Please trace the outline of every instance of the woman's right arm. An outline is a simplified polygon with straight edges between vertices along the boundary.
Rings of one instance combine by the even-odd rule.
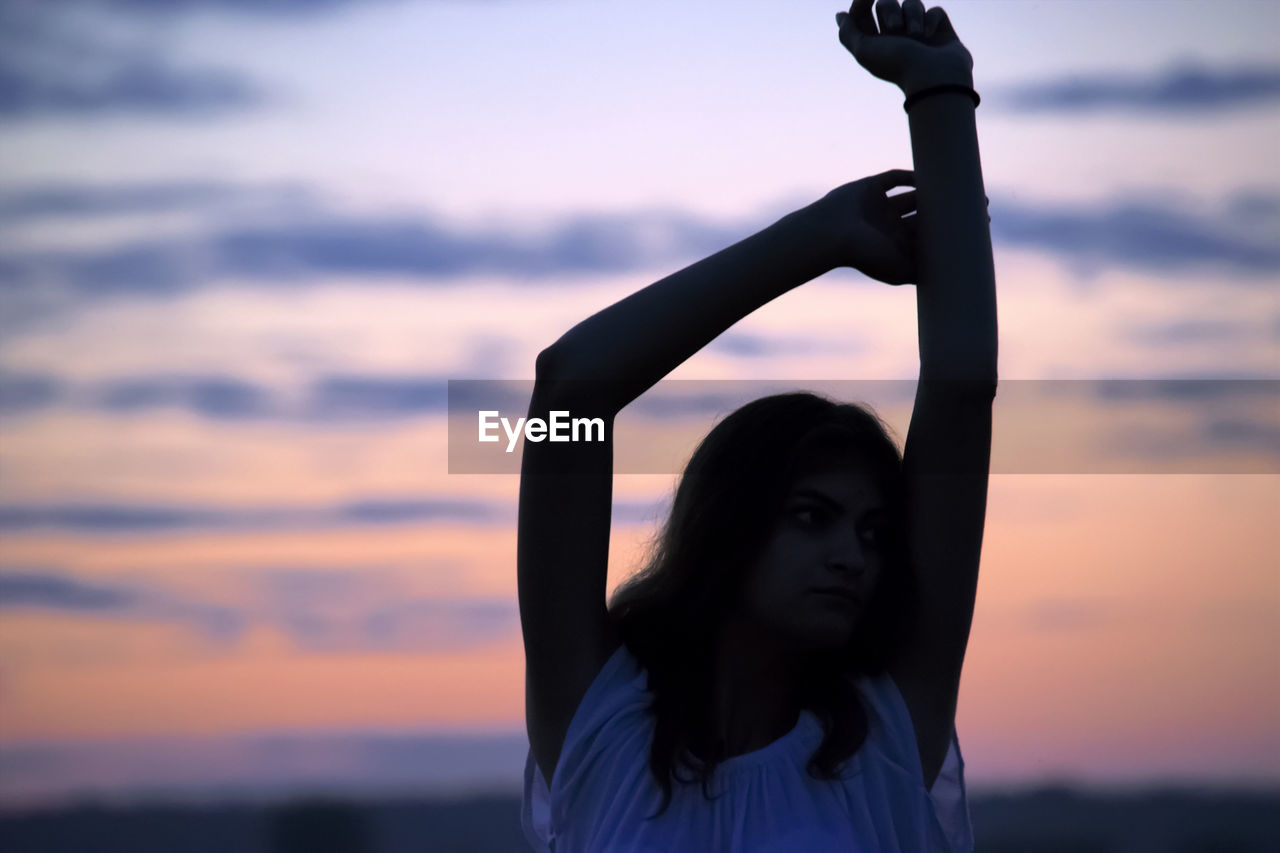
[[[606,611],[606,583],[612,479],[612,428],[615,415],[625,406],[741,318],[785,292],[839,266],[854,266],[884,281],[903,283],[914,275],[908,225],[899,220],[914,204],[914,193],[885,198],[887,190],[911,183],[911,172],[894,170],[842,186],[817,202],[785,216],[767,228],[641,290],[581,322],[539,355],[529,417],[547,419],[551,411],[568,411],[572,417],[602,418],[606,425],[604,442],[525,442],[522,461],[518,527],[518,594],[526,657],[526,719],[533,756],[550,784],[565,736],[582,696],[619,643]]]

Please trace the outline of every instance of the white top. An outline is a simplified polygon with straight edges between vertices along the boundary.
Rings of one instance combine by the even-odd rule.
[[[661,790],[647,767],[653,727],[646,673],[624,644],[610,657],[587,690],[568,728],[550,789],[530,753],[525,766],[522,823],[527,840],[541,853],[671,853],[682,851],[875,851],[879,853],[970,853],[974,846],[959,743],[955,730],[944,765],[931,790],[925,788],[913,725],[904,699],[890,676],[862,677],[855,682],[867,708],[870,726],[866,741],[847,762],[840,780],[816,780],[807,773],[806,764],[823,737],[821,724],[810,711],[802,711],[794,730],[759,750],[735,756],[718,765],[708,790],[716,800],[706,800],[699,783],[673,784],[671,805],[660,818],[646,820],[661,804]]]

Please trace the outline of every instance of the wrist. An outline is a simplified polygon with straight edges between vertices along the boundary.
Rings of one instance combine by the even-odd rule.
[[[941,85],[963,85],[973,89],[974,85],[972,72],[954,71],[932,71],[912,75],[904,79],[900,87],[905,97],[909,98],[916,93]]]
[[[821,271],[816,274],[823,274],[843,265],[839,259],[842,241],[835,224],[836,221],[824,198],[820,199],[790,214],[799,233],[803,235],[803,243],[813,264]]]

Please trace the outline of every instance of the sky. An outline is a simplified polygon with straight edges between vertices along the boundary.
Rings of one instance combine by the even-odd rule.
[[[64,798],[315,786],[444,792],[518,784],[523,760],[523,662],[515,595],[515,467],[464,474],[449,426],[449,381],[494,380],[526,393],[537,353],[582,318],[853,180],[912,163],[901,93],[862,70],[836,39],[835,6],[808,1],[622,4],[581,0],[0,0],[0,806]],[[1280,69],[1272,46],[1280,5],[1256,1],[955,2],[944,5],[975,62],[978,128],[997,273],[1000,349],[993,463],[978,599],[956,717],[970,785],[1275,784],[1280,777],[1280,477],[1280,182],[1272,150],[1280,128]],[[738,324],[673,373],[674,407],[655,388],[621,418],[609,586],[637,567],[691,445],[722,415],[769,384],[822,388],[871,403],[903,438],[917,361],[914,293],[840,268],[780,298]],[[625,461],[625,438],[666,455]]]

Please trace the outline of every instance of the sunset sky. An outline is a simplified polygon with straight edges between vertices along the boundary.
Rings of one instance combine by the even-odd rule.
[[[450,473],[448,380],[531,380],[536,353],[582,318],[853,180],[912,162],[901,93],[862,70],[836,39],[836,3],[541,0],[0,0],[0,806],[89,792],[204,791],[244,785],[442,791],[517,783],[523,760],[523,661],[515,596],[515,475]],[[1280,183],[1273,146],[1280,133],[1279,5],[1269,1],[953,2],[943,5],[975,61],[979,135],[997,270],[1001,383],[978,601],[956,721],[970,785],[1280,782]],[[668,408],[655,396],[619,421],[670,452],[616,479],[610,586],[634,569],[670,495],[679,461],[738,393],[850,381],[904,438],[917,362],[914,288],[889,287],[844,268],[777,299],[673,373],[695,402]]]

